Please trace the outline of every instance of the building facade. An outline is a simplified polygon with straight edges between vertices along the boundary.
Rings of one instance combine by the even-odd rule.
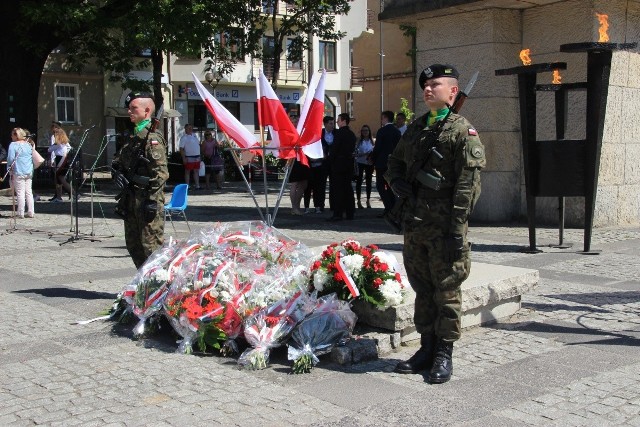
[[[486,149],[487,167],[483,174],[482,195],[474,213],[474,219],[490,222],[508,221],[526,216],[526,201],[517,77],[496,76],[495,71],[521,65],[518,52],[529,47],[533,63],[566,62],[568,67],[562,74],[562,83],[586,81],[587,55],[559,52],[562,44],[598,41],[601,27],[596,13],[608,15],[608,32],[611,43],[640,42],[640,2],[619,0],[532,0],[524,2],[514,0],[492,1],[470,1],[448,0],[429,2],[406,0],[386,0],[386,6],[380,17],[384,22],[413,24],[417,30],[417,63],[424,64],[442,62],[453,63],[459,68],[463,87],[473,73],[479,70],[480,76],[462,112],[478,129]],[[640,223],[640,147],[638,105],[640,98],[640,51],[637,46],[630,50],[613,51],[606,106],[593,226],[636,224]],[[584,139],[586,130],[586,94],[578,92],[570,95],[565,139]],[[536,131],[538,141],[555,139],[554,96],[542,94],[538,97]],[[555,197],[538,198],[536,216],[538,223],[556,224],[558,220],[559,199]],[[582,226],[584,222],[584,197],[567,197],[566,202],[565,221],[568,226]],[[538,75],[538,83],[551,83],[551,73]],[[424,103],[418,103],[417,113],[425,113]]]
[[[243,61],[238,61],[234,70],[227,75],[207,74],[209,68],[205,58],[185,58],[170,54],[167,60],[167,73],[170,77],[173,103],[173,108],[179,112],[181,116],[176,126],[174,147],[182,134],[185,124],[192,123],[197,134],[217,126],[194,87],[192,71],[220,102],[245,126],[258,137],[259,129],[257,109],[256,79],[261,68],[269,78],[269,66],[260,60],[246,56]],[[334,116],[346,110],[347,94],[363,90],[352,77],[352,41],[367,29],[367,13],[366,0],[352,1],[350,13],[336,17],[336,29],[346,33],[345,37],[338,41],[327,41],[314,37],[312,41],[313,46],[300,62],[292,62],[285,59],[280,59],[280,72],[275,91],[287,111],[299,114],[306,95],[309,81],[316,70],[325,69],[327,73],[325,84],[325,114]],[[278,2],[278,16],[283,16],[290,13],[285,2]],[[267,31],[263,45],[267,46],[273,39]]]

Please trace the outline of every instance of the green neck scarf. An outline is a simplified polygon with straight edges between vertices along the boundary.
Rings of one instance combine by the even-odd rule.
[[[136,134],[142,130],[148,125],[152,122],[151,121],[150,119],[144,119],[144,120],[138,123],[135,127],[135,132]]]
[[[446,107],[435,111],[437,112],[430,111],[427,117],[427,127],[431,126],[438,121],[443,119],[446,115],[448,113],[449,109],[450,108]]]

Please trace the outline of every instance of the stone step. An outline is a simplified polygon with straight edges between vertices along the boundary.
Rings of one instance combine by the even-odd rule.
[[[474,262],[468,279],[462,284],[462,327],[466,328],[491,323],[501,319],[510,317],[521,308],[521,295],[529,291],[538,283],[539,275],[537,270]],[[415,293],[409,288],[403,304],[389,308],[383,311],[361,301],[355,301],[353,305],[354,312],[358,315],[358,322],[388,331],[392,334],[390,341],[391,346],[395,348],[399,344],[419,339],[413,320]],[[402,267],[402,253],[393,252]]]

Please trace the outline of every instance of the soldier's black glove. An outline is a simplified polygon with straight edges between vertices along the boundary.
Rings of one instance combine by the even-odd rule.
[[[447,235],[444,240],[444,261],[448,263],[452,263],[458,260],[462,257],[463,243],[463,237],[459,235]]]
[[[117,187],[122,190],[128,187],[129,182],[125,176],[124,175],[124,174],[115,169],[112,169],[112,177]]]
[[[413,190],[412,185],[408,183],[405,179],[401,178],[397,178],[392,181],[390,185],[393,192],[399,197],[404,198],[413,197]]]

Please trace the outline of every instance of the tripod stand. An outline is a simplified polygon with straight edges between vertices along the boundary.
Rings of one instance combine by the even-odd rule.
[[[62,245],[71,242],[77,241],[81,239],[86,239],[92,241],[101,241],[95,237],[93,229],[93,166],[90,172],[91,180],[91,210],[92,228],[90,237],[84,236],[80,236],[78,223],[79,213],[78,206],[79,194],[79,189],[85,180],[82,179],[84,171],[81,160],[81,151],[89,133],[97,125],[94,125],[84,131],[79,144],[70,163],[70,167],[65,176],[66,180],[70,175],[70,195],[71,199],[70,208],[70,221],[71,219],[70,231],[75,233],[66,241],[59,244]]]

